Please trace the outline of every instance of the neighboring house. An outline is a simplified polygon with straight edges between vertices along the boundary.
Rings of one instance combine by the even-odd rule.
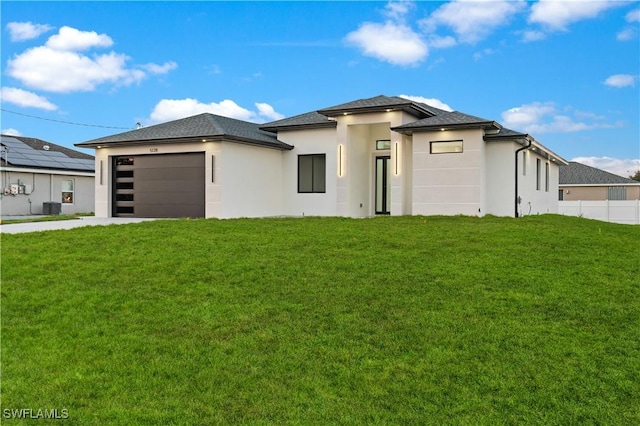
[[[95,187],[94,176],[95,160],[93,156],[38,139],[19,136],[2,135],[0,147],[0,168],[2,183],[0,194],[0,211],[3,216],[39,214],[68,214],[93,212],[95,203],[94,192]]]
[[[319,215],[324,216],[368,217],[378,214],[405,215],[481,215],[516,216],[524,214],[557,213],[558,166],[567,162],[528,135],[503,128],[499,123],[458,112],[449,112],[400,97],[378,96],[351,102],[264,124],[250,123],[207,113],[76,144],[96,149],[96,216],[179,217],[247,217]]]
[[[636,200],[640,199],[640,182],[613,174],[597,168],[575,162],[569,162],[568,166],[560,168],[559,183],[559,200],[568,201],[573,201],[580,200],[584,201],[607,200]]]

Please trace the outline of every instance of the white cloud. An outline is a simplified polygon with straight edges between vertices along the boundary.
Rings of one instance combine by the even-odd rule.
[[[570,160],[593,167],[595,167],[623,177],[628,177],[633,174],[638,170],[640,170],[640,159],[620,159],[608,157],[595,157],[577,157]]]
[[[565,30],[569,24],[583,20],[593,18],[608,9],[625,4],[623,2],[607,1],[544,0],[540,0],[531,7],[531,13],[528,19],[530,23],[535,23],[540,24],[551,30]]]
[[[527,4],[521,0],[514,1],[508,0],[465,1],[455,0],[439,7],[431,15],[420,22],[423,29],[427,32],[435,32],[438,26],[446,26],[451,28],[456,34],[461,42],[473,44],[487,37],[495,28],[508,23],[511,17],[525,8]]]
[[[255,103],[255,105],[258,109],[258,112],[260,116],[267,118],[274,121],[279,120],[286,117],[282,114],[276,112],[272,106],[266,103]]]
[[[420,96],[414,96],[402,94],[398,97],[400,97],[414,101],[424,103],[431,106],[444,110],[449,111],[453,111],[453,109],[447,104],[438,99],[434,98],[428,98]]]
[[[10,22],[6,26],[10,34],[10,40],[15,42],[16,41],[24,41],[33,39],[39,37],[40,35],[53,29],[54,28],[50,26],[45,24],[34,24],[31,22]]]
[[[151,124],[170,121],[203,113],[209,113],[236,119],[253,122],[264,122],[268,120],[275,120],[283,118],[285,116],[276,112],[271,105],[264,103],[254,103],[258,111],[252,111],[246,108],[239,106],[236,102],[227,99],[220,102],[203,103],[196,99],[188,98],[183,99],[163,99],[156,104],[149,118]]]
[[[55,50],[68,51],[79,51],[86,50],[93,47],[109,47],[113,45],[113,40],[105,34],[98,34],[93,31],[83,31],[67,26],[63,26],[56,35],[51,36],[47,41],[45,45],[47,47]]]
[[[611,87],[620,88],[632,86],[635,86],[636,76],[628,74],[617,74],[609,77],[604,81],[604,84]]]
[[[126,68],[127,55],[112,52],[107,54],[95,55],[91,58],[75,52],[54,50],[45,46],[41,46],[30,49],[8,61],[7,74],[19,80],[25,85],[31,88],[52,92],[63,93],[79,91],[93,91],[98,85],[106,82],[128,84],[142,80],[145,76],[144,71]]]
[[[627,22],[632,23],[636,22],[640,22],[640,9],[636,9],[627,13],[625,18]]]
[[[4,103],[9,103],[24,107],[32,107],[51,111],[56,110],[59,108],[50,102],[45,98],[34,93],[17,88],[9,87],[2,87],[0,90],[0,100]]]
[[[405,15],[416,6],[412,1],[389,1],[382,12],[388,20],[384,24],[380,23],[365,22],[356,30],[348,34],[343,41],[347,43],[360,49],[363,54],[394,65],[407,66],[416,65],[425,59],[428,55],[428,46],[421,36],[405,23]]]
[[[635,25],[631,26],[627,26],[617,33],[616,38],[619,41],[627,41],[634,40],[637,35],[637,29]],[[637,9],[630,11],[626,14],[625,19],[628,23],[632,24],[640,22],[640,9]]]
[[[575,132],[600,128],[609,128],[618,126],[620,124],[614,124],[601,122],[605,118],[592,113],[581,111],[574,111],[573,116],[559,113],[556,105],[552,102],[535,102],[512,108],[502,113],[503,123],[505,127],[519,131],[523,131],[531,134],[554,133],[562,133]],[[572,108],[565,108],[566,111]]]
[[[457,42],[455,38],[451,36],[446,36],[430,35],[428,42],[429,47],[436,48],[447,48],[455,46]]]
[[[141,66],[150,73],[155,74],[167,74],[168,72],[177,68],[177,63],[172,61],[164,63],[163,65],[151,63]]]
[[[626,27],[617,33],[616,38],[619,41],[629,41],[635,39],[637,32],[637,30],[633,27]]]
[[[7,128],[9,129],[4,129],[0,132],[4,135],[13,136],[22,136],[21,132],[13,128]]]
[[[389,1],[385,6],[383,14],[393,21],[399,21],[403,20],[405,15],[411,10],[415,8],[415,4],[411,1]]]
[[[482,50],[474,53],[473,56],[474,61],[477,61],[483,58],[483,57],[495,54],[496,52],[495,50],[488,48],[486,48]]]
[[[555,111],[555,106],[551,103],[542,103],[536,102],[531,104],[527,104],[517,107],[512,108],[502,113],[502,116],[504,123],[507,127],[522,128],[526,128],[539,122],[540,122],[543,117],[552,113]]]
[[[348,34],[345,39],[347,43],[351,44],[361,49],[363,54],[395,65],[405,66],[416,65],[427,57],[428,53],[428,49],[427,45],[416,32],[406,25],[392,22],[386,22],[385,24],[371,23],[365,23],[361,25],[359,29]]]
[[[108,35],[66,27],[62,27],[58,33],[50,37],[44,45],[30,48],[8,60],[6,73],[29,88],[60,93],[95,90],[97,86],[106,83],[117,85],[128,85],[141,82],[148,74],[167,72],[177,66],[174,62],[168,62],[163,65],[149,64],[138,67],[127,67],[127,61],[131,59],[125,54],[113,52],[102,54],[93,53],[85,54],[78,52],[89,49],[109,47],[114,43]]]
[[[542,40],[546,38],[546,34],[544,32],[533,30],[527,30],[523,32],[523,41],[528,42],[530,42]]]

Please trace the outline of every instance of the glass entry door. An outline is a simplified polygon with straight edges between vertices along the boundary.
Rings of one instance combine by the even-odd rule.
[[[390,160],[390,156],[380,156],[375,158],[375,214],[390,214],[391,199],[390,195],[391,189]]]

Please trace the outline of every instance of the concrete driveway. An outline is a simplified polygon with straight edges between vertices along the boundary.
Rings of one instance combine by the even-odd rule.
[[[0,234],[10,234],[56,230],[63,230],[87,226],[93,226],[118,224],[135,223],[146,221],[157,220],[152,218],[105,218],[83,217],[79,219],[43,222],[35,222],[11,224],[0,224]]]

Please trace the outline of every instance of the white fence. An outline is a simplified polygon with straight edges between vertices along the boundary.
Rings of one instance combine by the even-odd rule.
[[[609,222],[625,224],[640,224],[640,200],[627,200],[623,201],[605,200],[597,201],[559,201],[559,213],[565,215],[577,216]]]

